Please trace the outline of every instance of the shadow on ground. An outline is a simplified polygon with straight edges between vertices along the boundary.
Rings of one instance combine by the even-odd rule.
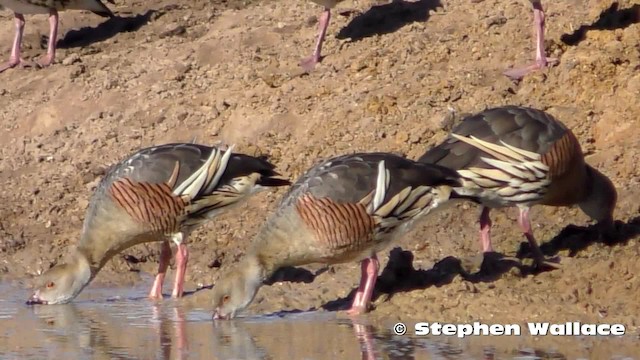
[[[574,46],[577,45],[586,38],[586,33],[590,30],[612,30],[625,28],[633,24],[640,22],[640,4],[636,4],[627,9],[619,9],[619,2],[614,2],[610,7],[602,12],[597,20],[592,25],[583,25],[570,34],[565,34],[561,36],[561,41],[570,46]]]
[[[388,300],[396,293],[423,289],[433,286],[439,287],[449,284],[459,275],[471,283],[488,282],[494,282],[509,273],[520,276],[534,275],[551,269],[538,269],[532,264],[526,264],[520,260],[529,255],[528,243],[523,242],[516,258],[507,257],[499,253],[487,253],[477,259],[461,259],[451,256],[445,258],[437,262],[430,270],[414,269],[413,264],[413,253],[397,247],[390,252],[388,263],[378,278],[372,301],[385,294]],[[585,227],[570,225],[566,227],[550,241],[542,244],[541,249],[546,256],[556,256],[560,251],[568,250],[570,258],[594,244],[599,243],[609,246],[625,245],[629,240],[640,235],[640,215],[626,223],[620,221],[616,222],[616,233],[611,239],[604,239],[599,236],[595,225]],[[332,311],[347,309],[357,289],[353,289],[346,297],[325,303],[322,308]],[[480,265],[474,264],[475,260],[479,260]]]
[[[349,38],[353,41],[357,41],[368,37],[386,34],[394,32],[403,27],[414,22],[423,22],[428,20],[430,11],[442,7],[440,0],[420,0],[413,2],[407,2],[399,0],[395,0],[388,4],[374,6],[365,12],[358,15],[336,35],[338,39],[345,39]]]
[[[625,223],[619,220],[615,224],[616,229],[614,236],[608,239],[599,236],[596,225],[586,226],[582,226],[570,225],[564,228],[561,232],[548,242],[541,245],[541,249],[544,254],[550,256],[555,255],[564,250],[569,250],[569,257],[572,257],[594,244],[599,243],[609,246],[624,245],[631,239],[640,235],[640,215]],[[528,244],[522,243],[519,253],[528,252]]]
[[[377,279],[372,301],[385,294],[387,300],[397,293],[423,289],[433,286],[440,287],[451,283],[457,275],[472,283],[493,282],[510,273],[516,276],[534,275],[551,269],[539,269],[532,263],[527,265],[523,260],[530,255],[528,243],[522,242],[516,258],[508,257],[496,252],[486,253],[470,259],[462,259],[450,256],[439,261],[430,269],[426,270],[413,268],[413,252],[397,247],[391,250],[388,263]],[[601,243],[607,246],[625,245],[629,240],[640,235],[640,215],[626,223],[620,221],[616,222],[616,233],[608,240],[599,236],[595,225],[583,227],[570,224],[551,240],[541,245],[541,249],[546,256],[556,256],[560,251],[569,250],[568,256],[572,257],[596,243]],[[331,268],[325,267],[315,272],[299,267],[286,267],[280,269],[264,282],[265,286],[279,282],[310,283],[319,275]],[[327,302],[320,308],[331,311],[346,310],[349,306],[357,289],[353,289],[346,297]],[[317,310],[313,308],[308,310],[300,310],[282,311],[275,314],[277,316]],[[211,289],[214,285],[205,286],[184,295],[190,295],[203,289]]]
[[[85,47],[95,43],[101,42],[111,38],[120,33],[136,31],[154,19],[158,18],[165,13],[161,11],[149,10],[147,12],[129,17],[124,17],[116,16],[111,18],[95,27],[85,27],[75,30],[68,31],[57,43],[57,48],[70,48]],[[41,47],[46,48],[47,40],[47,36],[42,36],[41,41]]]
[[[101,42],[111,38],[121,33],[137,31],[150,22],[158,19],[168,12],[183,8],[179,5],[168,5],[158,9],[152,9],[140,14],[128,16],[123,16],[119,14],[107,20],[95,27],[84,27],[66,32],[65,36],[57,41],[57,47],[63,49],[86,47],[95,43]],[[42,49],[46,49],[49,36],[43,35],[40,40],[40,45]]]

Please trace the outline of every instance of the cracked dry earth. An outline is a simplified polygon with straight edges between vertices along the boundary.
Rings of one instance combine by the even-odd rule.
[[[109,20],[78,11],[62,12],[60,46],[56,65],[46,69],[11,70],[0,74],[0,204],[0,278],[26,288],[33,276],[57,263],[78,238],[89,197],[107,167],[139,148],[167,142],[186,141],[236,143],[238,152],[267,154],[283,174],[295,178],[321,158],[354,151],[393,151],[415,158],[442,139],[463,114],[505,104],[527,105],[546,110],[573,129],[587,155],[587,161],[610,177],[619,191],[617,240],[605,244],[589,234],[587,217],[577,209],[535,207],[532,212],[535,233],[547,255],[560,257],[561,269],[533,274],[513,208],[493,212],[495,249],[505,256],[522,256],[521,263],[478,258],[477,206],[460,203],[427,218],[399,242],[387,264],[387,252],[380,254],[383,268],[369,320],[383,329],[398,320],[503,323],[530,321],[624,322],[631,337],[638,337],[640,276],[640,200],[640,5],[634,0],[571,0],[546,3],[548,53],[560,59],[558,65],[514,83],[500,73],[507,68],[529,62],[533,54],[530,6],[518,0],[422,0],[413,2],[345,1],[338,8],[358,10],[333,17],[324,48],[325,58],[313,73],[303,75],[296,64],[312,50],[320,7],[305,1],[269,1],[235,2],[195,0],[188,2],[118,0],[111,7],[121,18]],[[188,290],[214,284],[222,269],[241,257],[253,234],[283,193],[264,192],[193,233],[189,240],[191,255],[187,274]],[[248,313],[270,313],[282,310],[340,309],[346,306],[359,277],[359,265],[354,263],[323,269],[318,265],[282,272],[272,285],[262,288]],[[91,287],[150,286],[159,255],[159,245],[135,246],[111,261],[98,276]],[[23,52],[30,58],[42,55],[47,31],[46,16],[28,16]],[[0,14],[0,55],[7,58],[13,35],[12,13],[6,11]],[[189,306],[208,307],[208,289],[182,299]],[[470,341],[535,341],[476,338]],[[553,345],[569,339],[544,339]]]

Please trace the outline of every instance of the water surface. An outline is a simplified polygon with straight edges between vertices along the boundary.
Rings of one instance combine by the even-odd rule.
[[[265,316],[248,316],[230,321],[212,321],[210,309],[185,308],[182,301],[169,299],[156,302],[145,299],[145,289],[87,289],[73,304],[42,306],[26,306],[23,301],[29,296],[28,291],[0,284],[0,359],[7,359],[312,359],[516,359],[520,360],[585,358],[600,359],[640,359],[637,344],[630,338],[583,339],[577,338],[559,345],[541,342],[539,347],[527,346],[527,337],[481,337],[461,339],[440,336],[426,337],[396,336],[391,331],[391,326],[374,326],[368,323],[366,317],[356,320],[348,319],[331,312],[319,312],[276,314]],[[503,349],[506,341],[509,351],[495,351],[498,340]]]

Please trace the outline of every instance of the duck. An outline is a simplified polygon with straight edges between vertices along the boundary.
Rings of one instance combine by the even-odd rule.
[[[322,45],[323,44],[331,17],[331,9],[344,0],[311,0],[315,3],[323,7],[323,10],[320,17],[318,27],[318,35],[314,49],[311,55],[301,60],[300,65],[302,69],[308,72],[313,70],[320,61],[322,57],[321,55]]]
[[[313,263],[332,264],[360,261],[361,280],[347,314],[356,315],[368,312],[379,269],[378,253],[411,228],[414,222],[448,201],[453,186],[460,186],[459,177],[455,171],[436,165],[419,163],[392,153],[377,152],[341,155],[321,162],[307,171],[293,184],[276,209],[259,230],[242,260],[225,271],[214,285],[211,297],[214,319],[231,319],[251,303],[260,287],[277,270],[286,266],[299,266]]]
[[[90,11],[100,16],[110,18],[115,16],[110,9],[103,4],[100,0],[0,0],[0,8],[5,7],[14,12],[15,24],[16,30],[9,61],[0,65],[0,73],[6,70],[19,66],[29,66],[33,65],[21,58],[21,45],[24,31],[25,21],[24,14],[49,14],[49,34],[47,54],[43,59],[38,61],[37,65],[41,67],[47,67],[54,63],[56,52],[56,47],[59,18],[58,12],[71,9],[76,10],[85,10]],[[113,0],[107,0],[110,4],[115,4]]]
[[[148,297],[156,299],[162,298],[163,281],[172,255],[171,242],[176,244],[176,271],[172,297],[177,298],[182,296],[188,256],[186,241],[188,233],[219,214],[229,210],[255,192],[266,189],[291,185],[290,181],[280,176],[275,170],[275,165],[263,157],[257,157],[232,152],[234,146],[210,146],[192,143],[171,143],[146,148],[138,151],[110,168],[94,191],[87,210],[79,242],[67,257],[66,261],[47,270],[36,280],[35,289],[27,304],[60,304],[70,302],[90,283],[109,260],[114,256],[135,245],[152,242],[161,242],[161,250],[158,271]]]
[[[464,118],[451,132],[443,142],[426,151],[417,161],[424,163],[441,165],[456,171],[461,178],[462,186],[453,189],[456,197],[473,201],[481,205],[480,222],[480,246],[484,253],[493,251],[490,233],[492,224],[489,213],[491,209],[513,207],[519,208],[518,223],[531,248],[537,268],[558,267],[552,262],[547,262],[533,235],[529,212],[534,205],[565,207],[577,205],[587,216],[596,221],[599,233],[610,237],[615,229],[613,216],[617,200],[617,191],[611,180],[595,168],[586,163],[580,144],[574,133],[561,122],[546,112],[528,107],[510,105],[491,108]]]

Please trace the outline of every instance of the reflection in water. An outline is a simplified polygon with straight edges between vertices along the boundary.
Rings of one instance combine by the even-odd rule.
[[[372,360],[377,358],[378,354],[376,350],[374,340],[372,334],[372,327],[362,324],[363,323],[354,322],[353,325],[357,339],[358,339],[361,345],[362,357],[360,357],[364,360]]]
[[[104,359],[129,359],[126,349],[121,349],[115,344],[110,343],[110,338],[106,329],[110,328],[109,320],[101,317],[98,319],[95,313],[81,310],[74,304],[58,306],[40,306],[27,308],[18,312],[16,317],[21,316],[27,316],[27,312],[31,311],[32,316],[23,321],[28,324],[28,329],[23,328],[25,337],[15,338],[8,342],[22,347],[21,351],[16,351],[14,355],[27,355],[37,357],[46,356],[50,358],[58,356]]]
[[[389,328],[376,327],[367,322],[367,317],[350,319],[333,312],[310,312],[241,317],[231,321],[212,321],[210,310],[184,307],[183,302],[167,299],[157,302],[147,300],[136,294],[111,301],[84,300],[65,305],[28,307],[22,303],[25,293],[0,285],[0,294],[10,294],[11,299],[0,299],[0,359],[46,358],[111,359],[323,359],[482,359],[594,358],[598,343],[610,343],[605,349],[597,353],[599,359],[630,359],[639,352],[631,337],[625,342],[618,340],[582,342],[574,339],[571,356],[562,345],[556,346],[562,353],[551,351],[545,352],[521,345],[523,338],[507,339],[511,351],[499,353],[492,347],[501,340],[489,337],[463,339],[439,337],[420,338],[394,335]],[[101,294],[94,299],[107,298]]]
[[[215,321],[213,324],[213,331],[214,335],[211,340],[211,347],[217,350],[219,358],[224,359],[244,359],[248,360],[263,359],[267,356],[265,350],[257,346],[254,339],[247,330],[245,322],[227,321]]]
[[[183,308],[179,307],[172,308],[173,318],[168,318],[158,303],[152,303],[153,312],[152,325],[156,330],[158,337],[161,354],[163,359],[169,359],[171,358],[183,360],[188,358],[188,345],[186,329],[185,312]],[[172,357],[172,349],[175,345],[176,356]]]

